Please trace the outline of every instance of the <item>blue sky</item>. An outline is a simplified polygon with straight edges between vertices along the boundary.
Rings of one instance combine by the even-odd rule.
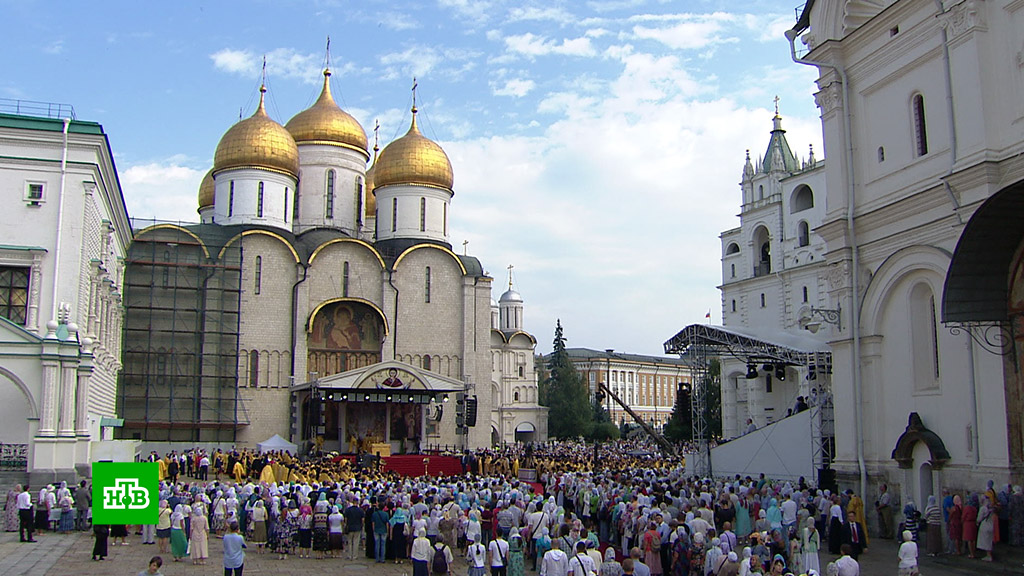
[[[506,288],[509,263],[526,304],[526,327],[537,336],[540,351],[549,351],[556,317],[561,319],[569,345],[651,354],[662,353],[662,343],[687,324],[703,321],[707,310],[720,323],[720,232],[738,225],[740,175],[746,148],[763,155],[777,94],[789,142],[799,157],[812,145],[822,158],[820,121],[813,100],[815,70],[792,63],[783,33],[795,21],[794,0],[744,2],[627,0],[513,2],[461,0],[268,2],[41,2],[0,0],[5,22],[0,40],[0,97],[72,104],[79,119],[101,122],[109,136],[131,217],[194,221],[198,185],[224,132],[242,115],[251,116],[257,101],[262,57],[268,57],[268,113],[281,124],[313,103],[319,93],[327,36],[331,37],[332,90],[340,105],[358,119],[370,135],[378,119],[382,146],[408,129],[412,78],[417,77],[421,131],[441,144],[454,164],[455,194],[451,209],[451,243],[461,253],[463,241],[495,279],[495,299]]]

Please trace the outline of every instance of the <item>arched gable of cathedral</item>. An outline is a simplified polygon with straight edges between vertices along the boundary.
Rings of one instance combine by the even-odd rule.
[[[336,238],[318,245],[309,257],[309,265],[313,266],[315,260],[322,252],[329,251],[328,249],[332,247],[339,247],[346,248],[350,246],[356,246],[364,248],[369,254],[373,256],[379,264],[382,270],[386,268],[386,264],[380,254],[373,246],[366,242],[358,239],[350,238]]]
[[[261,235],[276,239],[286,246],[294,259],[294,263],[300,263],[300,258],[291,241],[279,234],[268,230],[256,229],[250,229],[242,232],[229,239],[218,255],[218,261],[223,256],[230,246],[244,237],[256,235]]]
[[[202,257],[209,259],[211,255],[206,244],[200,237],[190,230],[182,226],[171,224],[159,224],[147,227],[135,233],[135,238],[133,244],[139,240],[145,235],[150,242],[173,242],[177,244],[179,249],[190,247],[194,247],[195,250],[202,253]]]

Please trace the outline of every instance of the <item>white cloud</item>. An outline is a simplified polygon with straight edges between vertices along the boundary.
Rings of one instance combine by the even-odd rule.
[[[385,68],[382,74],[384,79],[392,80],[400,78],[424,77],[432,73],[449,78],[457,78],[476,67],[475,59],[480,55],[474,51],[446,48],[437,48],[429,46],[415,45],[409,47],[402,51],[385,54],[379,58]]]
[[[493,7],[494,3],[488,0],[438,0],[438,5],[443,8],[448,9],[456,13],[464,23],[476,25],[484,23],[489,20]]]
[[[504,86],[492,89],[492,94],[500,96],[510,96],[518,98],[525,96],[535,88],[535,82],[528,79],[512,79],[505,82]]]
[[[195,169],[187,165],[186,159],[180,155],[169,158],[144,164],[138,164],[120,170],[120,181],[125,198],[129,215],[134,218],[192,222],[198,222],[197,205],[198,189],[206,170]]]
[[[722,35],[725,30],[725,24],[733,20],[732,16],[724,14],[713,14],[703,16],[685,17],[680,21],[661,27],[653,27],[638,25],[633,28],[633,33],[637,38],[655,40],[669,47],[680,50],[696,50],[703,49],[733,40]]]
[[[268,75],[273,78],[293,79],[306,84],[320,84],[324,56],[311,53],[303,54],[292,48],[277,48],[265,54]],[[252,77],[258,74],[262,66],[263,55],[247,50],[225,48],[210,55],[216,69],[233,74]]]
[[[532,33],[524,33],[526,34],[509,36],[504,39],[506,46],[509,51],[530,57],[543,56],[552,54],[574,56],[593,56],[596,52],[592,46],[589,38],[585,37],[570,39],[563,39],[560,43]]]
[[[529,7],[517,7],[510,10],[509,15],[509,22],[534,21],[549,21],[561,24],[567,24],[574,21],[573,15],[561,8],[557,7],[548,7],[542,8],[531,6]]]
[[[57,55],[62,53],[64,48],[64,40],[57,40],[42,48],[44,53],[52,55]]]

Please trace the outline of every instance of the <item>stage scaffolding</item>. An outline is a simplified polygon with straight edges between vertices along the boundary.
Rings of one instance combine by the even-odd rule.
[[[809,380],[816,381],[821,392],[818,401],[811,407],[812,441],[814,448],[813,460],[819,472],[819,484],[832,482],[829,470],[834,457],[835,443],[834,413],[831,389],[832,355],[827,345],[807,337],[782,332],[768,336],[751,332],[747,329],[700,324],[694,324],[686,327],[664,344],[665,353],[689,357],[692,364],[692,379],[691,406],[693,440],[697,447],[693,471],[702,476],[712,476],[710,439],[705,418],[709,361],[713,358],[731,357],[743,361],[749,366],[768,364],[801,367]]]
[[[248,422],[237,391],[241,284],[243,248],[241,240],[224,247],[227,231],[216,225],[186,224],[134,221],[135,237],[127,256],[124,284],[124,356],[118,391],[118,412],[125,420],[118,437],[150,441],[235,442],[238,427]]]

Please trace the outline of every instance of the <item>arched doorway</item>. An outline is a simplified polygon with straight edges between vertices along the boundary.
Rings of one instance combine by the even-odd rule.
[[[536,436],[536,428],[531,422],[523,422],[518,425],[515,431],[515,441],[521,443],[529,443],[534,441]]]
[[[494,447],[501,445],[501,438],[499,433],[496,427],[492,425],[491,430],[491,446]]]
[[[374,364],[380,362],[383,337],[385,333],[383,319],[379,311],[367,304],[356,301],[343,300],[325,304],[315,311],[307,337],[307,371],[319,378]]]

